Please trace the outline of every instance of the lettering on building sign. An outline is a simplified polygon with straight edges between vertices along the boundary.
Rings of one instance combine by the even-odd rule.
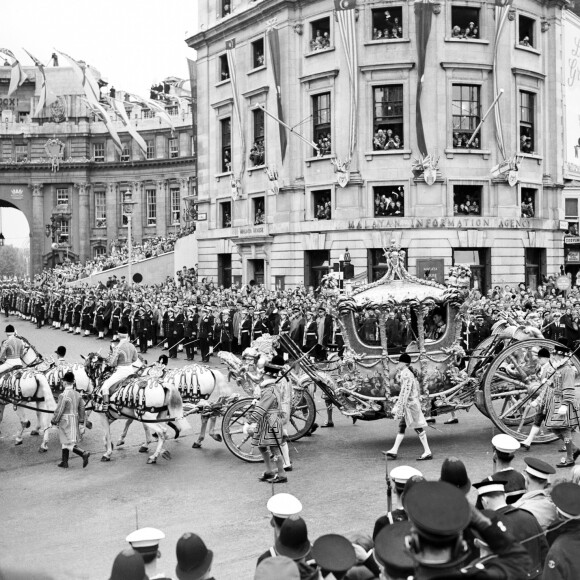
[[[529,229],[534,227],[532,220],[526,219],[459,218],[401,218],[397,219],[348,221],[348,229],[390,229],[437,228],[435,229],[488,228]]]
[[[3,109],[13,109],[16,107],[18,100],[15,98],[4,98],[0,99],[0,107]]]
[[[243,227],[239,229],[239,236],[247,236],[266,235],[266,228],[263,224],[259,226],[247,227]]]

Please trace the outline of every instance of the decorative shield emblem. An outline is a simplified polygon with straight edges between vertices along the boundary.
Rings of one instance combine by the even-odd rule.
[[[59,96],[51,105],[50,109],[51,113],[52,121],[58,123],[65,121],[66,117],[66,102]]]
[[[430,186],[433,185],[436,179],[437,175],[437,171],[435,168],[431,167],[426,167],[424,170],[424,177],[426,184]]]
[[[518,183],[519,179],[519,174],[517,170],[510,170],[508,174],[508,184],[511,186],[509,187],[513,187]]]
[[[337,182],[340,187],[344,188],[348,184],[350,176],[350,172],[348,171],[337,171]]]
[[[51,162],[53,173],[59,169],[59,164],[62,159],[64,155],[65,148],[65,144],[61,141],[57,139],[49,139],[45,144],[44,148]]]

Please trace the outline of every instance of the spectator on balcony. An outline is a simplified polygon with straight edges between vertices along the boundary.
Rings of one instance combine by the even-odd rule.
[[[464,33],[465,38],[470,38],[474,39],[478,37],[477,30],[477,29],[474,22],[469,22],[469,24]]]
[[[461,38],[463,35],[462,29],[459,26],[455,25],[452,30],[452,37],[455,38]]]
[[[520,45],[524,46],[529,47],[531,46],[529,36],[524,36],[520,41]]]
[[[376,150],[383,150],[385,147],[386,141],[386,137],[385,132],[381,129],[380,129],[375,133],[373,141],[373,149]]]
[[[521,213],[522,217],[527,218],[533,218],[534,216],[534,207],[533,202],[531,197],[527,197],[521,204]]]
[[[250,159],[254,166],[260,166],[264,164],[264,147],[263,143],[259,141],[255,141],[252,146],[250,152]]]

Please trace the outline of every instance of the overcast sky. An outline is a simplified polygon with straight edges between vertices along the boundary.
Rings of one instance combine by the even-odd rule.
[[[168,76],[188,77],[186,58],[195,58],[195,52],[185,44],[184,39],[197,31],[197,0],[101,0],[97,2],[82,0],[11,0],[2,3],[2,30],[0,36],[0,47],[11,49],[26,67],[34,64],[22,49],[26,49],[44,64],[48,63],[55,48],[79,60],[83,60],[98,69],[106,80],[117,88],[147,96],[151,84]],[[28,225],[20,212],[4,208],[2,212],[2,231],[7,239],[6,243],[21,246],[28,237]]]

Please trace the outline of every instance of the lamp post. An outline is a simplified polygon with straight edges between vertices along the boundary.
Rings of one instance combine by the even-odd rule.
[[[127,190],[123,196],[123,211],[127,218],[128,232],[128,238],[127,242],[128,246],[128,282],[131,287],[133,282],[132,275],[132,213],[137,202],[133,201],[131,191]]]
[[[52,256],[52,265],[53,269],[56,266],[55,251],[58,241],[58,237],[61,231],[60,226],[56,223],[55,216],[51,216],[51,223],[45,225],[45,233],[47,238],[51,237],[52,242],[51,246]]]

